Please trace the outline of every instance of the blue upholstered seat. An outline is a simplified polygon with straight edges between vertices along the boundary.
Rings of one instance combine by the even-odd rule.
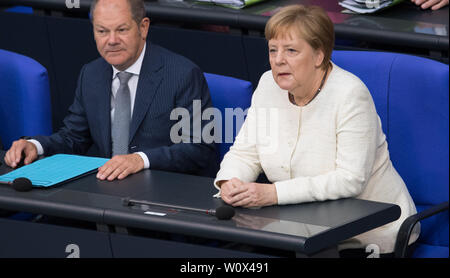
[[[418,241],[418,246],[412,257],[449,257],[449,220],[448,209],[449,185],[449,66],[429,59],[408,55],[391,53],[358,51],[334,51],[332,59],[337,65],[359,77],[369,89],[372,95],[386,135],[392,163],[404,180],[419,212],[432,208],[439,204],[444,204],[444,211],[421,221],[421,234]]]
[[[233,134],[225,134],[230,132],[226,130],[225,117],[227,109],[233,109],[240,108],[244,111],[250,106],[253,89],[252,84],[248,81],[243,80],[231,77],[213,74],[205,73],[205,77],[209,87],[213,106],[221,111],[222,129],[221,142],[216,142],[219,155],[219,163],[223,158],[223,157],[230,148],[235,137],[240,128],[242,123],[233,124],[234,130]],[[226,135],[233,136],[227,141]]]
[[[27,14],[33,14],[33,9],[32,7],[24,6],[15,6],[5,9],[6,12],[20,13]]]
[[[46,69],[36,61],[28,57],[8,51],[0,49],[0,131],[0,136],[4,149],[8,149],[13,141],[22,136],[31,136],[39,134],[48,135],[52,133],[51,107],[48,75]]]

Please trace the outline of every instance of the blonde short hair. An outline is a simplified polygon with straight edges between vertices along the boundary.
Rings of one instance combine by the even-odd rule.
[[[311,46],[314,50],[322,50],[324,54],[324,58],[321,66],[324,70],[328,66],[333,48],[334,44],[334,25],[324,10],[317,6],[290,5],[283,8],[272,16],[267,23],[265,29],[265,36],[268,42],[271,39],[288,35],[290,31],[294,31]]]

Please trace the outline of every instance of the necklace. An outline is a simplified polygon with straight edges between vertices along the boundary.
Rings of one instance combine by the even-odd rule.
[[[328,71],[328,68],[330,67],[327,67],[325,72],[321,81],[321,83],[319,87],[312,98],[305,104],[304,105],[304,106],[308,105],[311,101],[315,99],[315,98],[320,92],[324,84]],[[297,105],[297,104],[293,95],[289,92],[289,99],[293,104]]]

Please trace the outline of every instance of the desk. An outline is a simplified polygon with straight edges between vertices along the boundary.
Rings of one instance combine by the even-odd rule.
[[[260,247],[282,250],[294,251],[297,256],[323,256],[330,250],[335,250],[336,243],[395,220],[400,216],[400,209],[397,205],[374,202],[350,198],[333,201],[317,202],[295,205],[267,207],[259,209],[236,208],[236,215],[230,220],[219,220],[214,217],[197,213],[168,210],[156,207],[147,208],[154,212],[164,212],[165,216],[148,215],[140,208],[123,206],[121,201],[123,197],[205,209],[220,207],[224,201],[212,197],[216,190],[212,186],[213,179],[188,175],[152,170],[145,170],[122,181],[99,181],[93,174],[54,188],[46,189],[34,189],[29,192],[17,192],[7,185],[0,185],[0,208],[17,211],[23,211],[61,217],[95,224],[98,229],[85,229],[68,225],[55,226],[51,224],[27,222],[0,218],[0,256],[65,256],[75,249],[81,256],[94,257],[125,257],[129,256],[162,257],[251,257],[267,256],[271,254],[260,254],[243,251],[157,238],[131,232],[132,230],[170,233],[185,236],[192,236],[211,240],[240,243]],[[3,164],[0,168],[0,174],[9,171]]]
[[[361,15],[340,13],[344,8],[338,5],[338,1],[318,0],[270,0],[250,6],[240,10],[233,10],[217,6],[199,4],[192,0],[186,0],[182,2],[170,0],[160,0],[156,1],[147,1],[148,13],[152,18],[187,22],[198,22],[214,24],[228,25],[240,28],[263,31],[269,16],[273,15],[281,7],[293,4],[318,5],[325,9],[335,25],[336,38],[341,39],[353,39],[359,41],[382,42],[386,44],[391,44],[431,49],[436,49],[448,51],[449,41],[448,26],[449,18],[448,14],[449,10],[448,6],[437,11],[424,11],[408,1],[375,14]]]
[[[449,6],[436,11],[422,10],[407,0],[395,6],[376,13],[367,15],[347,14],[340,13],[344,8],[338,5],[338,1],[318,0],[269,0],[238,10],[231,9],[202,3],[198,3],[194,0],[177,1],[173,0],[146,0],[146,11],[152,20],[170,22],[195,23],[225,25],[241,29],[263,31],[268,18],[281,7],[293,4],[316,5],[323,7],[335,25],[336,39],[348,39],[395,45],[448,52],[449,42]],[[89,11],[90,0],[81,0],[79,9],[67,9],[64,1],[56,0],[14,0],[9,4],[30,6],[38,9],[62,11],[66,13],[78,14]]]

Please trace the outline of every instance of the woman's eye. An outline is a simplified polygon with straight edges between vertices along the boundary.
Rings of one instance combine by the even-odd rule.
[[[298,51],[295,49],[289,48],[291,49],[287,49],[286,52],[286,54],[289,56],[294,56],[298,54]]]

